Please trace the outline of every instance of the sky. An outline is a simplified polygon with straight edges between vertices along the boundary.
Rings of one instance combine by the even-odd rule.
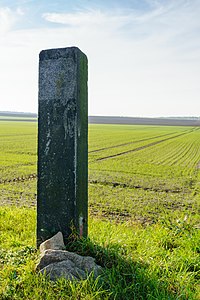
[[[38,74],[39,52],[44,49],[77,46],[88,56],[88,93],[89,115],[149,117],[186,116],[200,116],[200,82],[200,0],[86,0],[0,0],[0,111],[11,111],[38,112]]]

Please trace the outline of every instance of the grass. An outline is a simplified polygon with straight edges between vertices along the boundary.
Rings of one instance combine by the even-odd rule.
[[[39,254],[35,248],[36,216],[35,204],[36,194],[36,136],[37,124],[29,122],[11,122],[1,121],[0,126],[1,143],[0,148],[1,157],[0,164],[1,175],[0,182],[1,195],[0,204],[0,299],[125,299],[196,300],[200,298],[200,288],[199,284],[200,274],[200,226],[199,222],[200,178],[200,132],[199,128],[191,127],[96,125],[90,126],[89,147],[89,239],[78,240],[75,238],[70,240],[67,249],[83,255],[90,255],[96,258],[97,263],[104,267],[104,274],[95,280],[91,275],[87,280],[79,282],[71,282],[61,279],[54,283],[35,272],[35,267]]]
[[[38,255],[35,245],[35,220],[36,216],[35,209],[12,207],[0,207],[1,240],[0,263],[1,267],[0,276],[0,291],[1,299],[198,299],[198,283],[200,267],[199,258],[199,232],[190,224],[190,220],[184,219],[169,222],[164,220],[154,225],[145,228],[141,225],[129,223],[118,224],[91,218],[89,225],[89,239],[80,241],[74,239],[68,246],[68,250],[75,251],[80,254],[94,256],[97,262],[104,267],[105,273],[96,280],[91,277],[80,283],[71,283],[62,279],[55,283],[50,282],[42,276],[35,273],[35,267]]]

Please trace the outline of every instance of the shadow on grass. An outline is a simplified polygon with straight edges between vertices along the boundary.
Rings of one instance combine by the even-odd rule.
[[[70,241],[66,250],[75,252],[81,255],[94,257],[96,259],[96,263],[100,265],[104,268],[104,273],[99,279],[99,285],[111,295],[108,299],[129,299],[133,300],[148,299],[158,299],[163,300],[168,299],[189,299],[183,295],[179,296],[175,290],[169,291],[169,289],[167,281],[161,281],[155,273],[150,272],[148,264],[140,263],[129,258],[125,258],[121,255],[119,255],[120,251],[119,245],[115,244],[106,249],[93,243],[90,239],[78,240]]]
[[[79,240],[75,238],[70,240],[67,245],[66,250],[75,252],[84,256],[91,256],[95,258],[97,263],[104,268],[103,274],[96,279],[91,274],[88,279],[78,282],[70,282],[62,278],[55,282],[51,282],[48,277],[35,273],[34,269],[38,253],[35,248],[27,247],[24,249],[14,252],[8,252],[4,251],[0,252],[0,266],[8,268],[2,276],[0,271],[0,283],[4,285],[0,289],[0,299],[4,300],[23,299],[34,299],[63,300],[68,299],[73,300],[86,299],[105,300],[109,299],[122,300],[174,300],[180,299],[182,300],[197,299],[192,297],[187,296],[179,291],[175,286],[169,283],[162,273],[162,269],[156,268],[152,271],[152,267],[147,264],[136,261],[130,258],[118,244],[114,244],[110,245],[106,248],[93,243],[90,239],[85,239]]]

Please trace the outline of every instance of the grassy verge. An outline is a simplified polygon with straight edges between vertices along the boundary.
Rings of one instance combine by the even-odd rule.
[[[93,256],[99,264],[103,266],[105,271],[103,275],[95,280],[91,277],[84,281],[72,283],[62,279],[54,283],[35,273],[35,265],[39,255],[35,247],[35,235],[36,213],[34,208],[0,207],[0,299],[101,299],[180,299],[197,299],[200,294],[198,283],[200,275],[200,263],[199,259],[200,247],[199,243],[200,237],[199,230],[193,226],[189,217],[176,220],[167,219],[145,227],[141,225],[129,222],[116,224],[112,221],[106,221],[96,218],[90,219],[88,240],[74,241],[68,244],[68,250],[74,250],[80,254]]]

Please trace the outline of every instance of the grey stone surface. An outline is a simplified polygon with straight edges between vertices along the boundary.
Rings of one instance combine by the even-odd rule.
[[[54,281],[62,277],[68,280],[75,280],[86,279],[87,277],[87,273],[82,270],[76,267],[74,263],[69,260],[65,261],[62,261],[57,263],[53,263],[45,267],[40,271],[41,273],[46,275],[47,276],[53,281]]]
[[[37,205],[37,247],[44,241],[52,237],[56,232],[62,231],[65,245],[70,234],[73,225],[80,236],[87,236],[88,200],[88,125],[87,98],[87,57],[76,47],[70,48],[66,48],[45,50],[40,53],[39,72],[39,109],[38,132],[38,182]]]
[[[67,279],[85,279],[92,271],[95,278],[101,274],[103,269],[95,263],[95,259],[87,256],[85,257],[72,252],[60,250],[54,250],[50,249],[43,252],[41,256],[40,260],[37,266],[36,265],[36,270],[48,276],[49,275],[51,280],[55,280],[58,278],[63,277]]]
[[[47,240],[40,244],[40,251],[41,253],[48,249],[60,250],[64,250],[65,248],[64,242],[63,240],[63,236],[61,232],[59,232],[51,238]]]

